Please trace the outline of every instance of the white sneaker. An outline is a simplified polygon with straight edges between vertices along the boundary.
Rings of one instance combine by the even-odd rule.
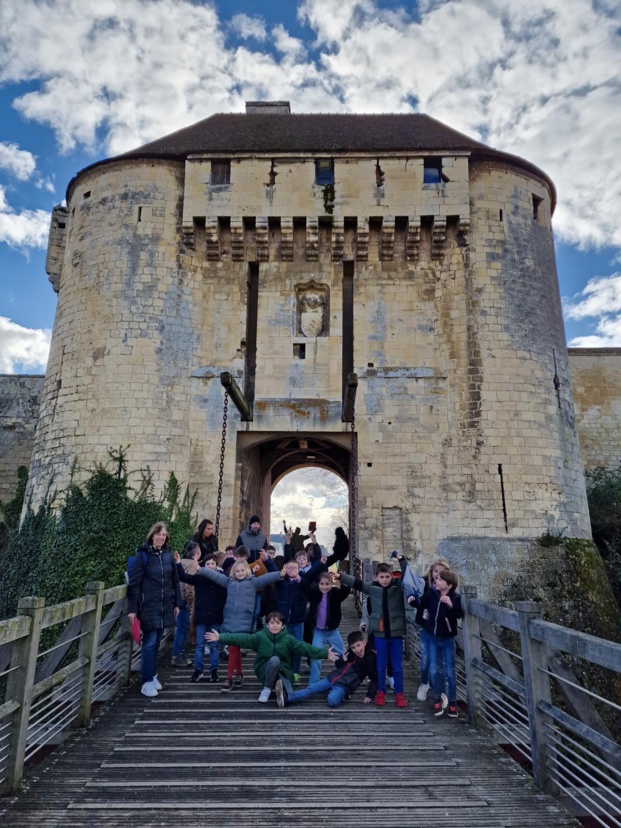
[[[442,710],[444,711],[448,706],[448,699],[445,693],[441,693]]]
[[[417,700],[422,702],[426,700],[427,694],[430,688],[430,684],[421,684],[418,689],[417,694]]]
[[[162,686],[158,679],[157,675],[156,674],[153,678],[152,682],[154,686],[156,691],[158,691],[162,690]]]
[[[261,692],[258,698],[258,702],[263,703],[267,703],[269,700],[271,694],[271,690],[269,688],[265,687],[264,687]]]
[[[390,676],[387,676],[386,681],[386,685],[388,689],[394,690],[395,683],[394,682],[394,678]]]
[[[141,689],[141,694],[147,697],[154,697],[158,695],[158,691],[153,681],[149,682],[144,682]]]

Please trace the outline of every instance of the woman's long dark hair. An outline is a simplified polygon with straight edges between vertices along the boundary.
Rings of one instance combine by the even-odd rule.
[[[200,544],[203,539],[203,535],[206,524],[214,524],[211,520],[207,519],[203,519],[200,523],[196,532],[193,538],[194,541]]]

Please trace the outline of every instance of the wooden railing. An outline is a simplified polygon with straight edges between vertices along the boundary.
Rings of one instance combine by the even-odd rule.
[[[588,815],[602,826],[621,826],[621,747],[618,740],[621,729],[621,645],[545,621],[541,604],[527,601],[517,602],[514,610],[476,600],[476,588],[465,586],[461,590],[464,618],[457,639],[457,677],[458,697],[466,706],[471,723],[485,730],[507,749],[532,775],[539,788],[562,799],[580,815]],[[408,630],[405,643],[406,657],[417,661],[420,652],[418,632],[412,612],[407,612]],[[365,560],[362,567],[363,579],[371,581],[377,562]],[[581,676],[588,678],[588,686]]]
[[[45,607],[44,598],[26,597],[19,600],[17,617],[0,622],[0,743],[0,793],[13,792],[20,786],[25,763],[47,745],[60,743],[72,725],[84,725],[89,722],[93,703],[107,699],[129,682],[132,665],[140,653],[129,633],[126,611],[126,585],[105,590],[102,582],[87,583],[85,596],[55,606]]]

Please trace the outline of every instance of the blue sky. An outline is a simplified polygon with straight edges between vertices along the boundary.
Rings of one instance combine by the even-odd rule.
[[[0,11],[0,373],[43,372],[57,302],[44,270],[47,227],[51,208],[62,200],[70,178],[89,162],[132,148],[218,111],[241,111],[247,99],[288,99],[295,112],[425,112],[497,148],[526,157],[545,170],[558,186],[558,206],[554,221],[559,275],[570,345],[621,347],[621,180],[618,141],[621,125],[620,49],[621,7],[617,0],[426,0],[414,4],[387,0],[193,1],[183,0],[3,0]]]

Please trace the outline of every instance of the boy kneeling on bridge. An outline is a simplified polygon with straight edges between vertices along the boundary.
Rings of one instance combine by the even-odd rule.
[[[219,641],[223,644],[252,649],[256,654],[253,672],[264,686],[258,698],[259,703],[267,703],[273,690],[278,686],[280,691],[276,693],[278,705],[283,706],[283,692],[292,693],[293,669],[293,656],[298,653],[314,659],[322,659],[327,658],[334,662],[337,658],[337,653],[331,648],[319,648],[297,640],[286,631],[284,615],[275,610],[267,615],[265,628],[254,634],[206,632],[205,638],[209,643]]]

